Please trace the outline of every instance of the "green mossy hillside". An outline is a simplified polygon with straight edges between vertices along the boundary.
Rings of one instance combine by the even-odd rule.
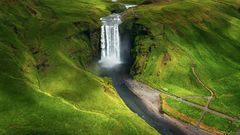
[[[132,51],[135,60],[131,72],[135,79],[146,83],[153,87],[179,97],[198,96],[209,96],[212,94],[199,82],[198,77],[208,87],[214,92],[214,97],[209,107],[214,110],[224,113],[230,116],[240,118],[240,112],[239,101],[240,97],[240,41],[239,43],[240,35],[240,1],[230,0],[172,0],[158,2],[153,4],[143,5],[130,9],[123,15],[124,23],[122,27],[132,31],[134,38],[134,46]],[[203,100],[189,100],[204,106],[207,102]],[[198,78],[192,73],[194,68]],[[187,113],[185,114],[192,115]]]
[[[134,113],[130,111],[122,101],[110,83],[99,77],[85,70],[88,66],[89,62],[93,60],[99,49],[99,27],[101,26],[100,17],[108,15],[110,3],[99,0],[79,0],[75,1],[63,0],[2,0],[0,3],[0,92],[0,134],[3,135],[50,134],[62,134],[66,135],[93,134],[137,134],[159,134]]]

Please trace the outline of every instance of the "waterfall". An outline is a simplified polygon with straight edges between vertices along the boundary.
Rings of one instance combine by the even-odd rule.
[[[116,14],[112,14],[112,15],[105,17],[101,18],[100,20],[101,20],[103,24],[101,27],[101,58],[100,63],[109,64],[112,66],[113,65],[117,65],[115,64],[121,63],[120,54],[120,40],[119,29],[118,27],[121,22],[120,15]]]
[[[126,9],[133,8],[131,7],[136,7],[137,5],[125,4],[124,4]]]

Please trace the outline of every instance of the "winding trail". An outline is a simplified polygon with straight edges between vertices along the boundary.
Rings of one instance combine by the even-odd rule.
[[[122,58],[121,58],[125,63],[119,66],[108,68],[102,66],[101,71],[101,75],[104,76],[111,77],[114,85],[120,96],[124,101],[129,108],[134,112],[135,112],[153,127],[162,134],[182,134],[197,135],[195,134],[202,135],[208,135],[211,134],[199,128],[199,124],[200,124],[206,112],[208,112],[227,119],[233,121],[239,121],[239,119],[211,109],[209,108],[209,104],[210,104],[215,95],[213,91],[208,87],[204,83],[200,78],[195,71],[195,64],[192,65],[192,72],[198,81],[204,88],[208,90],[211,95],[209,96],[196,96],[178,97],[170,94],[163,91],[156,90],[142,83],[136,81],[130,78],[129,77],[128,73],[131,66],[132,59],[130,53],[130,46],[131,44],[128,36],[127,40],[122,39],[121,41],[128,41],[128,43],[121,43],[122,47],[121,54]],[[203,111],[196,125],[194,126],[185,123],[160,112],[161,111],[160,94],[162,94],[168,97],[185,103],[200,109]],[[202,106],[192,102],[185,100],[191,98],[203,98],[208,100],[206,105]],[[134,12],[135,11],[131,10],[134,15],[135,16]],[[128,46],[124,48],[123,46]]]
[[[213,91],[210,89],[212,88],[210,88],[203,83],[203,82],[199,77],[195,70],[195,64],[193,64],[192,67],[192,71],[194,75],[201,85],[209,91],[211,95],[211,97],[214,97],[215,95]]]
[[[235,117],[230,116],[226,114],[219,112],[218,112],[207,107],[205,107],[209,105],[209,103],[204,107],[195,103],[188,101],[180,97],[175,96],[167,93],[162,90],[160,91],[152,88],[147,85],[143,84],[144,83],[136,82],[138,81],[128,79],[128,80],[125,81],[127,85],[130,89],[131,90],[135,89],[140,87],[142,90],[153,91],[158,94],[163,94],[163,95],[176,100],[179,101],[183,102],[190,105],[200,109],[204,111],[204,112],[208,112],[214,114],[223,118],[225,118],[234,122],[240,121],[239,120],[239,119]],[[210,100],[211,98],[210,97],[208,102],[212,101]]]
[[[129,79],[125,79],[125,83],[128,88],[143,101],[143,102],[148,108],[150,110],[155,113],[155,115],[162,119],[164,119],[169,122],[174,124],[177,127],[181,128],[186,134],[191,135],[209,135],[210,133],[201,129],[197,128],[194,126],[181,121],[169,116],[161,111],[161,107],[160,92],[151,88],[146,85],[132,79],[128,78]],[[172,95],[167,95],[170,96]]]
[[[210,92],[211,96],[207,97],[208,101],[204,108],[202,113],[196,125],[196,127],[200,127],[199,126],[203,118],[207,111],[205,110],[209,109],[209,105],[212,100],[213,99],[215,95],[213,91],[210,89],[212,88],[210,88],[204,84],[204,83],[200,78],[196,72],[195,69],[195,64],[192,64],[192,73],[193,73],[195,77],[202,86]],[[231,118],[231,121],[235,121],[236,120]],[[226,119],[227,114],[226,116],[224,116]]]

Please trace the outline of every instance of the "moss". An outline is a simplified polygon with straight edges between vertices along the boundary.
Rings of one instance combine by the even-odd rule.
[[[138,116],[129,110],[120,98],[110,82],[84,70],[88,69],[88,65],[96,56],[99,49],[99,36],[101,23],[99,18],[110,14],[109,8],[111,4],[101,0],[86,0],[72,1],[64,0],[60,1],[56,0],[45,0],[37,1],[33,0],[21,1],[9,1],[5,0],[0,2],[0,57],[1,55],[0,64],[0,118],[0,134],[64,134],[68,135],[81,134],[159,134]]]
[[[108,10],[112,12],[113,13],[120,13],[124,11],[125,10],[126,10],[125,6],[122,4],[118,3],[115,3],[111,4],[111,6],[109,6]]]
[[[216,1],[208,0],[202,1],[198,0],[186,1],[175,0],[171,1],[161,1],[153,4],[141,5],[131,10],[126,11],[123,15],[123,18],[126,23],[125,26],[135,32],[133,54],[135,59],[131,71],[135,79],[146,83],[155,88],[180,97],[191,96],[210,96],[208,90],[202,86],[193,74],[192,65],[195,64],[198,76],[204,83],[208,87],[212,89],[216,95],[210,104],[210,108],[227,114],[231,116],[239,117],[240,111],[238,106],[239,100],[239,95],[237,90],[240,88],[238,84],[239,80],[240,59],[239,50],[239,40],[238,42],[240,27],[240,17],[238,13],[238,5],[240,4],[235,1]],[[201,100],[190,100],[193,102],[203,105],[207,102],[202,98]]]

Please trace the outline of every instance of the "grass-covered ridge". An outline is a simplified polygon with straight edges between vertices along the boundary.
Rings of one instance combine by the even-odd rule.
[[[1,0],[0,5],[0,77],[0,134],[64,134],[64,135],[83,134],[157,134],[157,132],[126,107],[108,81],[98,77],[84,70],[92,59],[98,50],[99,40],[99,29],[100,23],[99,18],[107,15],[110,3],[99,0],[78,0],[74,1],[64,0],[43,0],[39,1],[31,0]]]
[[[179,97],[186,98],[190,96],[200,96],[207,97],[212,95],[206,88],[207,87],[214,92],[214,97],[210,103],[209,108],[226,114],[233,117],[240,117],[240,110],[239,103],[240,95],[239,91],[240,87],[240,41],[240,15],[239,11],[240,5],[239,1],[229,0],[172,0],[170,1],[163,1],[152,4],[145,5],[141,5],[133,9],[129,9],[124,15],[125,23],[124,27],[127,27],[133,31],[135,38],[133,52],[135,59],[132,70],[132,73],[135,78],[152,86],[153,87]],[[205,99],[194,99],[188,98],[189,101],[205,106],[207,102]],[[221,121],[219,118],[215,124],[218,129],[227,132],[232,132],[225,128],[220,129],[216,125]],[[208,114],[204,119],[205,124],[209,117]],[[198,78],[205,84],[204,86],[199,82]],[[194,67],[197,76],[192,72]],[[190,115],[187,111],[183,113]],[[212,119],[211,126],[214,126]],[[223,124],[225,123],[223,119]]]

